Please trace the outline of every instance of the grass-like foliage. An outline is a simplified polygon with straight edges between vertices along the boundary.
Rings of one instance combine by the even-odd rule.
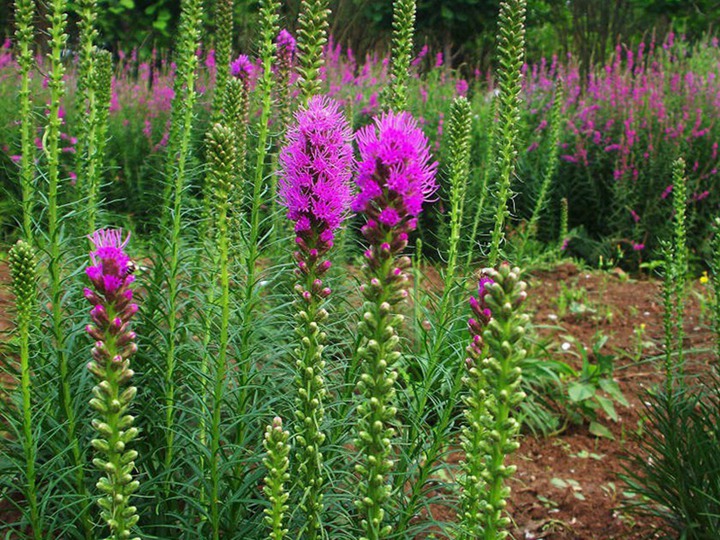
[[[690,540],[703,540],[715,538],[720,534],[720,481],[716,472],[720,469],[720,381],[715,377],[706,384],[695,387],[683,386],[669,394],[664,391],[645,395],[645,413],[649,427],[640,442],[640,452],[628,462],[625,479],[631,489],[638,497],[630,509],[638,513],[654,516],[665,522],[678,537]]]

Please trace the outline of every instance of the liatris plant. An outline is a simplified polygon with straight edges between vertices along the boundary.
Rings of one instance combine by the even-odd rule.
[[[93,83],[95,96],[95,110],[93,121],[92,135],[88,140],[88,156],[87,177],[83,180],[87,185],[87,221],[89,230],[94,232],[99,204],[98,197],[106,144],[108,125],[108,119],[111,96],[112,78],[112,54],[108,51],[96,49],[93,51],[94,57]]]
[[[59,388],[59,409],[61,422],[64,426],[73,461],[76,492],[82,499],[86,494],[83,457],[77,435],[77,414],[73,404],[70,358],[68,353],[66,320],[63,305],[64,291],[62,285],[62,222],[65,217],[60,215],[60,188],[61,184],[60,153],[60,132],[63,121],[61,114],[61,104],[65,94],[65,69],[62,57],[67,41],[66,27],[67,19],[67,0],[53,0],[50,4],[48,14],[50,42],[50,51],[49,55],[51,70],[48,81],[50,92],[50,105],[48,111],[48,121],[44,135],[44,149],[47,162],[47,175],[48,189],[47,194],[48,250],[49,290],[51,309],[51,324],[56,357]],[[91,525],[86,512],[82,510],[81,515],[86,539],[91,538]]]
[[[407,109],[407,82],[409,77],[410,63],[412,58],[413,40],[416,12],[416,0],[394,0],[393,5],[393,20],[392,57],[391,80],[388,87],[390,89],[389,104],[391,110],[399,112]]]
[[[260,247],[262,196],[265,186],[266,161],[270,139],[270,121],[273,103],[272,98],[273,82],[272,69],[276,52],[274,40],[279,30],[278,25],[280,6],[279,0],[261,0],[259,16],[260,20],[260,54],[263,70],[257,86],[258,99],[260,106],[260,117],[257,129],[255,170],[252,185],[252,197],[250,211],[250,229],[245,232],[247,256],[245,260],[245,286],[243,292],[242,321],[239,333],[240,347],[238,364],[240,372],[237,410],[240,417],[244,416],[250,395],[248,385],[251,369],[251,342],[254,324],[253,311],[257,305],[256,299],[257,287],[258,258],[260,254]],[[247,424],[241,420],[236,435],[236,445],[241,446],[244,442]],[[237,475],[241,478],[242,472],[237,470]]]
[[[449,292],[455,275],[463,218],[463,214],[469,171],[471,136],[471,108],[467,98],[459,97],[453,101],[449,126],[449,173],[451,190],[450,195],[451,213],[450,234],[445,284],[445,289]]]
[[[212,418],[210,432],[210,471],[209,475],[210,489],[210,522],[214,539],[220,538],[220,507],[219,492],[221,479],[220,468],[222,434],[221,425],[224,393],[227,383],[227,354],[229,339],[230,314],[229,224],[228,220],[229,202],[229,195],[232,185],[232,175],[234,168],[236,145],[234,131],[220,124],[215,124],[208,136],[207,144],[210,169],[208,176],[208,198],[214,219],[213,223],[216,240],[215,252],[219,269],[221,294],[220,299],[220,324],[216,358],[213,374]],[[205,365],[202,372],[207,373],[208,369]]]
[[[93,132],[96,126],[95,118],[97,111],[96,93],[94,81],[95,77],[96,56],[94,50],[98,32],[95,26],[97,17],[97,0],[80,0],[77,4],[79,39],[79,59],[77,84],[78,88],[78,105],[80,120],[78,142],[76,156],[76,164],[78,175],[77,186],[83,190],[93,152],[91,145],[95,145],[95,136]]]
[[[666,390],[670,396],[677,376],[682,384],[683,371],[683,356],[685,288],[688,260],[686,240],[686,214],[687,196],[685,178],[685,161],[679,157],[673,164],[673,234],[671,240],[664,245],[664,275],[663,290],[665,349],[665,360]],[[675,354],[677,359],[672,360]]]
[[[196,79],[197,55],[203,10],[201,0],[183,0],[179,33],[179,43],[176,55],[178,68],[175,83],[171,125],[166,158],[166,185],[164,197],[164,225],[169,227],[167,281],[168,285],[165,318],[167,326],[164,375],[165,439],[163,462],[166,475],[164,479],[165,494],[168,499],[173,480],[171,472],[175,458],[176,385],[177,381],[176,371],[178,340],[177,328],[179,319],[181,283],[180,275],[183,220],[183,198],[186,182],[186,167],[190,146],[191,133],[194,116],[194,106],[197,96],[195,85]],[[158,272],[165,265],[158,261]],[[166,258],[164,247],[159,257]]]
[[[684,304],[684,292],[687,269],[687,254],[685,220],[687,199],[684,171],[685,167],[684,160],[680,158],[673,164],[673,182],[672,186],[673,200],[673,231],[671,239],[663,244],[664,264],[663,299],[664,305],[665,363],[666,386],[669,394],[672,389],[677,375],[681,375],[683,352],[682,348],[683,334]],[[674,353],[678,357],[673,360]]]
[[[673,309],[674,333],[675,346],[677,354],[678,377],[682,378],[684,370],[684,363],[683,344],[684,334],[685,292],[686,278],[688,270],[688,257],[686,223],[687,191],[685,173],[685,160],[679,157],[673,164],[673,209],[674,213],[673,228],[673,264],[674,268],[672,274],[674,278],[673,289],[674,302]]]
[[[464,476],[460,482],[462,487],[461,538],[469,540],[477,537],[477,532],[481,530],[484,510],[483,506],[486,484],[487,457],[486,452],[486,445],[488,437],[488,426],[491,420],[488,415],[487,396],[488,387],[482,372],[482,362],[485,358],[486,350],[482,335],[492,315],[485,298],[489,292],[486,287],[494,282],[490,277],[482,276],[478,285],[478,298],[472,297],[470,303],[473,315],[468,324],[472,340],[466,350],[468,355],[466,360],[467,374],[463,381],[469,393],[463,398],[465,405],[464,414],[466,421],[462,436],[462,445],[465,455],[463,466]]]
[[[516,167],[522,85],[522,69],[524,55],[525,37],[524,27],[526,6],[526,0],[509,0],[501,4],[499,16],[499,31],[498,42],[499,60],[498,85],[499,93],[497,134],[495,141],[495,152],[491,157],[497,161],[496,167],[498,171],[496,213],[490,248],[489,261],[490,265],[496,265],[504,232],[505,221],[509,213],[507,206],[511,193],[511,184]]]
[[[131,495],[138,489],[139,482],[132,477],[138,452],[129,448],[129,444],[138,434],[137,428],[133,427],[134,417],[127,412],[138,389],[128,385],[133,374],[129,359],[137,350],[134,332],[130,330],[130,320],[139,308],[133,301],[132,285],[134,277],[129,271],[131,261],[125,251],[129,237],[123,240],[121,230],[104,229],[95,232],[91,238],[94,248],[90,255],[92,263],[85,271],[94,289],[85,289],[85,296],[93,306],[91,313],[92,324],[87,326],[87,332],[96,341],[88,368],[99,381],[93,390],[93,398],[90,403],[99,416],[92,423],[99,436],[90,443],[100,456],[92,461],[105,474],[96,485],[103,495],[98,501],[103,519],[111,531],[110,540],[128,539],[139,519],[135,507],[130,504]]]
[[[20,239],[9,252],[9,262],[15,298],[17,331],[20,347],[20,384],[22,400],[22,445],[24,452],[25,463],[23,492],[28,506],[28,519],[34,540],[44,539],[42,521],[38,502],[36,464],[37,442],[34,437],[32,404],[30,343],[32,318],[36,300],[36,263],[32,247]]]
[[[473,316],[468,322],[473,339],[468,349],[466,384],[469,392],[465,400],[465,415],[467,424],[463,431],[463,447],[466,453],[461,516],[463,538],[493,540],[508,536],[505,530],[510,520],[502,514],[511,490],[505,484],[515,471],[515,467],[504,465],[506,457],[517,449],[519,444],[516,440],[521,425],[513,416],[513,412],[525,396],[520,389],[521,377],[520,365],[526,353],[522,346],[528,319],[520,308],[526,297],[525,283],[520,280],[520,270],[503,263],[498,270],[486,269],[479,285],[479,297],[470,299]]]
[[[289,433],[283,429],[282,418],[275,417],[271,425],[267,426],[263,443],[267,456],[264,460],[264,464],[268,472],[263,490],[270,503],[270,508],[265,509],[265,522],[270,529],[269,538],[273,540],[281,540],[287,535],[288,530],[285,526],[286,515],[288,508],[287,501],[289,496],[285,489],[285,485],[291,476],[288,474],[290,446],[288,442]]]
[[[250,84],[253,68],[252,64],[246,55],[239,55],[230,65],[230,73],[231,77],[227,82],[223,106],[224,123],[232,130],[236,146],[231,177],[233,184],[229,194],[231,198],[231,204],[229,208],[231,260],[236,264],[240,258],[241,216],[245,203],[245,177],[249,116]]]
[[[323,49],[327,42],[328,17],[330,12],[328,8],[328,0],[302,0],[298,20],[298,71],[300,76],[299,83],[302,100],[307,103],[309,99],[320,91],[321,84],[320,77],[320,71],[324,64]]]
[[[374,123],[356,133],[361,159],[357,181],[359,191],[352,208],[365,214],[367,221],[361,231],[368,243],[363,270],[367,280],[362,289],[365,300],[363,318],[357,329],[364,339],[357,352],[364,368],[357,388],[364,398],[358,408],[359,421],[356,445],[364,460],[356,467],[360,477],[360,498],[356,503],[362,515],[363,538],[374,540],[387,537],[392,527],[384,524],[385,508],[389,495],[388,474],[392,466],[392,438],[395,432],[392,426],[396,412],[393,405],[397,372],[394,366],[399,358],[397,328],[402,318],[395,314],[395,305],[407,296],[405,271],[410,265],[410,258],[401,255],[408,242],[408,234],[414,229],[423,204],[436,189],[435,178],[436,163],[431,163],[427,139],[408,113],[388,113],[376,118]]]
[[[223,111],[225,96],[225,91],[228,79],[230,61],[232,50],[232,43],[234,19],[234,0],[221,0],[215,3],[214,15],[216,32],[215,39],[215,56],[217,63],[213,101],[213,118],[218,121]]]
[[[32,116],[32,104],[30,84],[33,65],[33,57],[34,29],[33,20],[35,12],[35,0],[15,0],[15,20],[16,30],[15,35],[19,49],[17,58],[20,69],[21,84],[18,97],[20,106],[21,128],[21,146],[20,171],[23,213],[23,236],[32,246],[33,238],[32,216],[34,203],[34,187],[35,171],[34,148],[32,140],[34,122]]]
[[[301,503],[306,515],[306,538],[317,538],[321,531],[322,493],[324,478],[321,447],[325,438],[322,428],[325,395],[324,368],[322,353],[325,334],[319,326],[329,317],[324,305],[330,292],[321,279],[331,265],[326,258],[333,243],[335,233],[347,215],[352,195],[350,184],[355,165],[351,143],[352,135],[350,127],[336,103],[321,96],[315,96],[309,101],[308,106],[297,113],[295,124],[291,125],[287,134],[287,142],[280,154],[281,177],[279,194],[281,202],[288,210],[288,216],[295,224],[297,250],[295,254],[298,282],[295,287],[298,297],[297,329],[300,345],[295,351],[297,372],[295,381],[299,392],[296,400],[297,436],[297,448],[296,459],[300,475],[298,484],[304,490]]]

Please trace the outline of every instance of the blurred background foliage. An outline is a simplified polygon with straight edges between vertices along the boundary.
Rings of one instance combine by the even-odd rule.
[[[587,66],[604,61],[617,42],[632,45],[655,34],[660,41],[671,28],[691,41],[713,30],[713,22],[720,20],[720,0],[528,0],[528,61],[534,61],[543,56],[572,51],[582,64]],[[496,21],[500,0],[418,0],[417,45],[428,44],[432,50],[443,51],[445,59],[456,66],[464,64],[486,67],[491,57],[496,29]],[[121,43],[123,49],[138,48],[143,58],[154,48],[167,49],[171,45],[180,9],[180,0],[99,0],[102,7],[99,23],[106,47],[117,49]],[[332,33],[336,41],[362,55],[372,50],[388,48],[390,35],[392,3],[386,0],[331,0],[332,18]],[[235,1],[236,49],[253,51],[255,20],[257,9],[257,0]],[[12,34],[12,0],[0,0],[0,36]],[[284,4],[286,25],[292,32],[301,0],[287,0]],[[206,0],[205,43],[212,43],[214,0]]]

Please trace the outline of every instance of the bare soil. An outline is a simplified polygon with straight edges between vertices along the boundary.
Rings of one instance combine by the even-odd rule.
[[[632,279],[621,271],[598,273],[581,271],[568,263],[550,272],[536,273],[529,278],[529,302],[541,334],[552,338],[564,360],[579,370],[581,359],[563,352],[563,344],[570,344],[570,350],[576,350],[570,335],[590,349],[599,332],[608,337],[601,354],[615,354],[615,377],[630,406],[618,406],[619,422],[602,419],[614,436],[614,440],[596,437],[589,432],[587,425],[572,426],[558,436],[547,438],[524,437],[517,455],[513,460],[519,469],[512,483],[513,493],[509,511],[515,522],[513,533],[516,539],[595,540],[660,538],[660,522],[632,517],[621,510],[628,491],[618,476],[623,470],[623,456],[638,453],[635,433],[642,427],[643,397],[647,389],[662,381],[662,359],[651,360],[662,354],[663,322],[660,282],[641,278]],[[689,295],[685,323],[686,340],[683,349],[690,351],[701,349],[706,352],[688,354],[688,372],[703,374],[714,360],[714,336],[709,327],[709,313],[702,317],[698,295],[709,295],[697,282]],[[558,299],[564,289],[587,291],[580,309],[570,310],[563,317],[558,314]],[[644,324],[643,340],[639,340],[636,332]],[[573,479],[578,485],[563,486]],[[641,341],[647,342],[643,348],[638,348]]]

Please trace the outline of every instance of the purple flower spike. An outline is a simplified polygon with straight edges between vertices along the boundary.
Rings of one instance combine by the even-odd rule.
[[[253,65],[248,56],[241,54],[230,64],[230,72],[232,76],[245,81],[249,81],[252,76],[254,69]]]
[[[286,144],[280,153],[281,176],[279,182],[280,203],[288,209],[287,216],[294,222],[299,244],[322,255],[332,244],[334,234],[347,216],[352,197],[351,180],[355,165],[351,143],[352,135],[348,122],[340,111],[337,103],[325,97],[317,96],[311,99],[307,107],[296,114],[294,123],[289,129],[286,136]]]
[[[128,286],[134,281],[134,277],[128,271],[131,262],[124,250],[129,239],[129,233],[123,241],[121,230],[103,229],[95,232],[89,237],[93,244],[95,250],[90,253],[91,265],[85,270],[97,293],[102,294],[109,303],[123,299]],[[85,296],[92,301],[86,291]]]
[[[361,158],[357,182],[360,191],[353,204],[353,210],[366,213],[370,217],[391,228],[396,226],[403,220],[417,216],[421,212],[423,203],[428,201],[437,188],[435,177],[437,162],[431,162],[428,140],[418,126],[416,120],[408,113],[387,113],[374,119],[374,124],[365,127],[356,134]],[[412,229],[413,223],[408,223]]]

